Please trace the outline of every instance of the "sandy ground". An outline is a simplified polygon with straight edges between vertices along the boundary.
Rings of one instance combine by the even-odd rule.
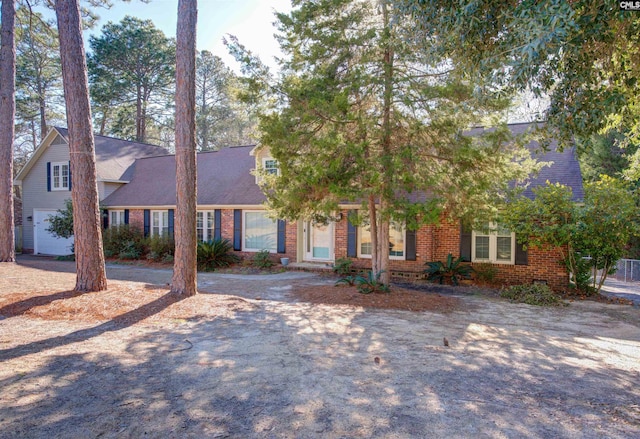
[[[460,304],[444,311],[417,312],[301,302],[295,292],[300,289],[326,288],[334,280],[302,272],[249,276],[210,274],[199,276],[201,295],[180,301],[166,299],[164,294],[170,271],[123,267],[109,267],[111,303],[117,305],[113,295],[149,294],[150,301],[115,318],[83,319],[83,309],[67,306],[71,313],[64,319],[52,318],[52,310],[99,296],[64,294],[74,286],[73,264],[27,262],[0,267],[0,349],[0,438],[9,438],[417,438],[640,438],[640,311],[637,307],[578,301],[565,308],[543,308],[518,305],[467,290],[455,290],[447,296]],[[7,299],[28,290],[33,294],[16,304]]]

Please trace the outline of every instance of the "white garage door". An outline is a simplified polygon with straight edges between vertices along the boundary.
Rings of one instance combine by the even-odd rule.
[[[68,255],[72,253],[73,238],[66,239],[54,237],[51,233],[46,230],[49,226],[49,215],[56,215],[57,211],[55,210],[46,210],[34,209],[34,241],[35,245],[34,252],[35,254],[58,255]]]

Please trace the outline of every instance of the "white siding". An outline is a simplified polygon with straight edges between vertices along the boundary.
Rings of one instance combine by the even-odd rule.
[[[47,162],[62,162],[69,161],[69,150],[66,143],[58,144],[54,143],[46,149],[22,181],[23,215],[23,249],[34,249],[34,230],[33,212],[34,208],[47,209],[60,209],[64,207],[64,201],[71,198],[71,191],[47,191],[47,171],[46,166]],[[58,141],[59,137],[53,141]],[[31,217],[30,221],[27,219]]]

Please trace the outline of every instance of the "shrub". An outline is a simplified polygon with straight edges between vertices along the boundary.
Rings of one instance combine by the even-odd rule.
[[[263,269],[271,268],[275,264],[271,259],[269,251],[265,249],[258,252],[253,256],[252,261],[252,265],[258,268]]]
[[[423,271],[427,275],[427,279],[431,281],[437,281],[441,284],[443,284],[445,278],[449,278],[454,286],[459,284],[459,279],[469,279],[473,270],[472,266],[462,264],[462,258],[460,257],[454,260],[453,255],[449,253],[445,262],[439,261],[431,262],[427,262],[428,268]]]
[[[555,306],[566,305],[547,285],[539,284],[524,284],[509,287],[502,290],[500,294],[501,297],[509,299],[514,302],[523,303],[530,305],[547,306]]]
[[[109,227],[103,231],[103,246],[105,257],[117,257],[121,259],[137,259],[141,257],[144,252],[144,239],[141,231],[137,228],[126,225],[121,225],[117,227]]]
[[[374,276],[373,272],[369,271],[367,276],[357,276],[355,279],[355,283],[359,292],[363,294],[380,293],[390,293],[390,289],[389,286],[379,281],[381,272]]]
[[[160,236],[155,235],[146,238],[144,242],[147,255],[147,258],[155,261],[162,261],[167,255],[174,256],[175,246],[173,236],[164,235]]]
[[[345,284],[350,286],[354,286],[356,282],[358,276],[348,275],[336,281],[335,285],[337,286],[341,284]]]
[[[498,273],[498,268],[492,264],[486,263],[482,263],[474,265],[473,269],[476,275],[477,279],[484,282],[493,283]]]
[[[233,251],[233,247],[231,243],[228,239],[216,239],[216,240],[198,243],[197,253],[198,269],[205,271],[212,271],[216,268],[221,267],[226,267],[240,261],[240,259]]]
[[[333,266],[333,272],[341,276],[348,276],[351,272],[353,261],[347,258],[338,258],[335,262]]]

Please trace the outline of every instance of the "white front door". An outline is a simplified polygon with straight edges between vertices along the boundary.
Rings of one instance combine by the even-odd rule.
[[[326,225],[314,224],[308,221],[304,223],[304,259],[308,261],[334,261],[334,223],[330,223]]]
[[[72,253],[73,238],[57,238],[47,231],[50,225],[49,216],[55,216],[58,211],[51,209],[34,209],[33,215],[34,223],[34,254],[57,255],[68,255]]]

